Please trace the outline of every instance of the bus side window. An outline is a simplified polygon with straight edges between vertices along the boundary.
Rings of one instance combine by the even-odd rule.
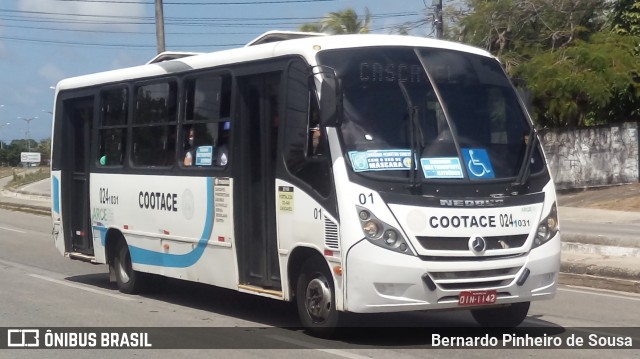
[[[133,148],[133,164],[137,166],[154,166],[167,167],[174,164],[176,144],[177,98],[177,84],[173,81],[164,81],[156,83],[138,86],[136,92],[135,105],[132,130]]]
[[[289,66],[286,106],[284,153],[287,169],[293,175],[309,185],[322,196],[326,198],[331,194],[332,186],[328,150],[323,128],[319,126],[319,112],[317,100],[308,85],[308,73],[307,68],[302,62],[294,62]]]
[[[231,76],[225,72],[201,74],[185,80],[185,103],[184,112],[185,122],[182,127],[182,143],[180,163],[183,167],[194,168],[208,168],[215,167],[220,168],[226,166],[229,160],[229,155],[228,151],[231,126],[230,114],[231,106]]]
[[[99,148],[97,161],[100,166],[116,166],[123,165],[125,155],[127,127],[128,123],[127,119],[128,105],[128,92],[126,88],[118,88],[102,91],[100,98],[101,103],[100,114],[100,119],[98,131],[98,140]]]
[[[309,127],[307,143],[308,143],[307,154],[307,158],[315,158],[324,154],[324,147],[326,144],[326,138],[325,134],[321,130],[319,122],[319,111],[317,101],[310,101],[309,122]]]

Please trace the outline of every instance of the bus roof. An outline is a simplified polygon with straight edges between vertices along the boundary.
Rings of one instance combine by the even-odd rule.
[[[66,79],[59,82],[57,86],[57,91],[101,84],[113,83],[133,79],[140,79],[198,69],[289,55],[302,55],[311,65],[315,65],[315,55],[320,51],[332,49],[383,46],[399,46],[437,48],[461,51],[489,57],[493,57],[489,52],[478,48],[458,43],[428,38],[398,35],[361,34],[349,35],[313,36],[316,34],[302,33],[300,38],[295,38],[292,32],[282,32],[288,40],[261,43],[257,40],[266,36],[272,38],[277,35],[275,31],[270,31],[257,38],[244,47],[208,53],[191,53],[187,56],[158,62],[152,62],[139,66],[97,73]]]

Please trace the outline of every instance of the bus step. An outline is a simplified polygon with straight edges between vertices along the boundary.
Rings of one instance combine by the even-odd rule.
[[[87,262],[95,264],[98,264],[95,260],[95,256],[92,256],[85,254],[77,252],[68,252],[67,255],[70,259],[84,261],[82,262]]]
[[[241,290],[249,291],[261,294],[272,296],[279,298],[283,298],[283,293],[282,291],[266,289],[258,286],[240,284],[238,287]]]

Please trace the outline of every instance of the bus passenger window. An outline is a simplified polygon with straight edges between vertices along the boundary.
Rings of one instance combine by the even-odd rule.
[[[127,116],[127,108],[128,92],[126,88],[116,88],[118,89],[104,90],[101,94],[101,107],[100,120],[98,130],[98,141],[99,147],[97,155],[97,161],[100,166],[118,166],[123,165],[125,155],[127,131],[126,126],[128,125]]]
[[[182,166],[196,168],[224,167],[228,163],[229,157],[228,148],[229,144],[231,97],[231,77],[226,73],[203,74],[196,77],[190,78],[185,81],[185,101],[184,114],[186,125],[183,125],[181,133],[183,146],[180,159]]]
[[[137,166],[151,166],[164,167],[173,165],[175,161],[176,139],[175,133],[177,129],[175,125],[177,118],[177,85],[173,80],[149,85],[139,86],[136,90],[136,100],[133,121],[132,136],[134,147],[133,158],[133,164]]]

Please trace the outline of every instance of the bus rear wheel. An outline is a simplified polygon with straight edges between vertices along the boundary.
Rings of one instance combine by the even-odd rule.
[[[336,310],[335,301],[335,289],[332,277],[324,261],[319,257],[312,257],[305,262],[302,266],[300,275],[298,277],[296,291],[296,302],[299,315],[301,321],[306,330],[313,335],[321,337],[330,337],[334,335],[338,325],[340,313]]]
[[[113,265],[115,272],[116,282],[120,292],[128,294],[134,294],[139,292],[142,288],[143,274],[133,270],[130,253],[126,242],[123,240],[118,244],[113,261]]]
[[[522,302],[520,303],[514,303],[509,306],[496,308],[471,310],[472,315],[478,324],[485,327],[515,327],[521,324],[526,318],[530,306],[530,302]]]

